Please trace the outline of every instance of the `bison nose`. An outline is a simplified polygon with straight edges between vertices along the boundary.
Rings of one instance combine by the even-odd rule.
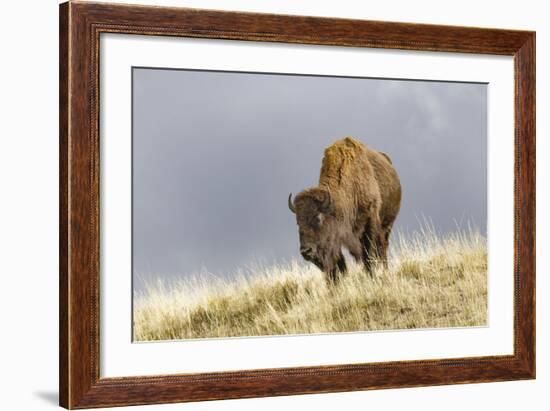
[[[310,247],[301,247],[300,250],[301,255],[305,258],[307,258],[311,256],[313,252],[313,249]]]

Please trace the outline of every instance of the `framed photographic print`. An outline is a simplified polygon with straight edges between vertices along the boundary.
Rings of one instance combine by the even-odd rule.
[[[60,404],[68,409],[527,379],[535,378],[535,32],[199,10],[195,9],[70,2],[60,5]]]

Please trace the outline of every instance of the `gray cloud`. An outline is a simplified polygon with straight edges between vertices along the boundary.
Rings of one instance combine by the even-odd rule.
[[[142,286],[141,280],[159,276],[169,279],[189,275],[204,268],[220,276],[231,275],[237,268],[258,260],[268,263],[299,257],[297,233],[293,216],[286,207],[287,195],[317,184],[323,150],[335,140],[351,135],[373,148],[388,153],[399,173],[404,191],[402,210],[395,225],[398,230],[413,230],[418,227],[418,219],[425,215],[443,233],[455,230],[457,222],[474,221],[482,231],[486,230],[486,146],[486,85],[477,84],[390,80],[144,69],[134,69],[133,88],[133,204],[134,272],[137,288]]]

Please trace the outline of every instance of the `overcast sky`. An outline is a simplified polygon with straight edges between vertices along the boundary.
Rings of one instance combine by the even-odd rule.
[[[294,215],[287,208],[287,194],[317,185],[323,149],[339,138],[352,136],[370,147],[389,154],[400,177],[403,189],[402,207],[394,228],[409,231],[417,229],[421,218],[426,217],[443,233],[454,231],[457,224],[473,221],[484,233],[486,229],[487,196],[486,85],[479,84],[216,72],[135,68],[133,74],[133,263],[136,288],[141,288],[144,280],[160,277],[168,280],[188,276],[204,269],[218,276],[230,276],[239,268],[256,261],[268,264],[300,257],[298,237]]]

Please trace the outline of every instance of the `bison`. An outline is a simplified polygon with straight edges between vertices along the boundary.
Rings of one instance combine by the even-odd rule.
[[[288,206],[295,215],[299,229],[300,252],[304,259],[313,263],[325,274],[328,283],[336,283],[341,275],[346,273],[346,264],[342,249],[346,248],[356,261],[363,264],[367,272],[372,273],[373,264],[378,261],[387,266],[387,248],[392,227],[400,209],[401,195],[401,185],[396,171],[388,155],[369,148],[351,137],[347,137],[334,143],[325,150],[320,173],[319,186],[303,190],[292,201],[292,193],[288,198]]]

